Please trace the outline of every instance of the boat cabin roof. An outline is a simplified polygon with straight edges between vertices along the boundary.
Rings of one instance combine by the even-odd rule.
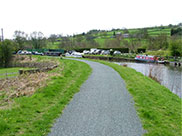
[[[143,57],[152,57],[153,58],[155,56],[147,55],[138,55],[136,56]]]

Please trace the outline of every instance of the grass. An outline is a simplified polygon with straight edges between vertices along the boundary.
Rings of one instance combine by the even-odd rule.
[[[169,50],[159,50],[157,51],[148,51],[145,53],[149,55],[160,56],[165,56],[163,57],[167,56],[170,56],[171,54]]]
[[[174,94],[168,89],[151,79],[132,69],[127,67],[123,67],[116,64],[104,61],[97,60],[97,62],[99,62],[109,66],[116,70],[125,81],[128,90],[131,95],[132,95],[135,102],[135,106],[138,114],[142,122],[143,126],[144,129],[147,130],[146,136],[181,136],[182,134],[182,114],[181,110],[182,108],[181,104],[182,100],[178,96]]]
[[[35,94],[29,97],[23,97],[15,98],[13,108],[9,109],[0,110],[0,135],[3,136],[15,136],[13,135],[20,136],[40,136],[47,135],[54,121],[60,114],[64,108],[72,98],[74,94],[78,92],[82,83],[86,80],[91,72],[91,68],[85,63],[71,60],[66,60],[62,59],[64,60],[60,60],[60,64],[58,68],[57,68],[50,72],[56,73],[60,73],[60,76],[56,76],[52,77],[47,86],[43,88],[38,89]],[[60,71],[59,67],[65,70]]]
[[[16,67],[14,68],[0,68],[0,78],[12,77],[13,76],[18,76],[18,72],[20,69],[27,70],[31,68],[24,68]],[[6,76],[6,73],[10,73],[8,74]]]

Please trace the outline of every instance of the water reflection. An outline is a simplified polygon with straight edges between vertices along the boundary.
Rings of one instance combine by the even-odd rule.
[[[139,72],[143,73],[145,76],[149,76],[151,73],[151,76],[157,78],[158,81],[163,85],[169,89],[174,93],[178,95],[180,97],[182,97],[182,69],[181,67],[167,66],[161,64],[157,64],[141,63],[136,63],[118,62],[114,62],[117,64],[124,65],[122,64],[127,64],[127,66],[132,68]]]

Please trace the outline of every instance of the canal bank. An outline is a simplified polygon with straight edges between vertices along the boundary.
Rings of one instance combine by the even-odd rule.
[[[93,56],[82,56],[85,58],[91,59],[108,61],[115,62],[118,64],[121,64],[132,68],[139,72],[140,72],[146,76],[150,77],[150,76],[162,85],[163,85],[168,88],[172,92],[177,95],[181,98],[182,96],[182,69],[181,62],[166,62],[161,64],[159,63],[149,63],[145,61],[142,61],[136,60],[132,58],[111,57],[107,56],[95,56],[91,55]]]
[[[118,72],[123,79],[124,79],[128,90],[133,97],[137,111],[137,112],[141,119],[144,128],[148,132],[144,135],[182,135],[181,128],[182,113],[181,112],[181,100],[177,95],[173,94],[170,90],[156,82],[155,81],[131,68],[127,67],[120,66],[116,64],[104,61],[98,60],[93,60],[102,63],[111,67]]]
[[[139,72],[148,77],[150,77],[154,79],[162,85],[163,85],[169,89],[172,92],[177,95],[181,98],[182,96],[182,68],[180,67],[175,67],[172,65],[165,65],[149,63],[140,63],[122,62],[114,62],[117,64],[126,66],[134,69]]]
[[[176,67],[182,67],[182,62],[177,62],[173,61],[175,62],[169,62],[170,65]]]
[[[108,61],[119,62],[129,62],[142,63],[146,63],[146,61],[142,60],[136,60],[133,58],[127,58],[117,57],[103,56],[97,56],[91,55],[93,56],[83,56],[83,58],[93,59],[102,60]],[[164,61],[158,61],[160,62],[152,62],[154,63],[167,64],[171,64],[167,61],[162,62]]]

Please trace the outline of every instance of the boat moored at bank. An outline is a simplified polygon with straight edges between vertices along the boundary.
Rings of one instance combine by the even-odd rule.
[[[167,62],[162,59],[156,56],[146,55],[137,55],[135,58],[136,61],[147,62],[156,63],[160,63],[165,64],[163,63]]]

